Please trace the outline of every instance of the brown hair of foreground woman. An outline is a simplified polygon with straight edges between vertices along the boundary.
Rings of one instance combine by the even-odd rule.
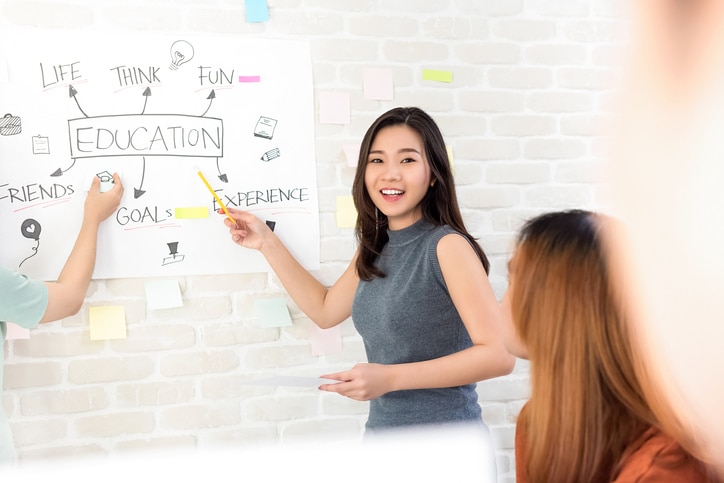
[[[531,396],[519,415],[516,434],[516,473],[518,482],[558,483],[659,481],[687,483],[717,481],[709,475],[708,468],[683,447],[690,446],[678,421],[660,401],[633,348],[619,298],[612,284],[600,234],[606,218],[583,210],[570,210],[541,215],[528,221],[521,230],[509,267],[509,287],[503,301],[506,324],[506,344],[512,353],[530,360]]]

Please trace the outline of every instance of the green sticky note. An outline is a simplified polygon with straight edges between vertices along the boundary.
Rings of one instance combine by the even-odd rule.
[[[209,218],[209,211],[207,207],[182,207],[180,208],[175,208],[174,215],[176,219],[186,219]]]
[[[147,308],[151,310],[179,307],[183,307],[183,301],[178,282],[174,280],[149,280],[145,282],[145,288],[147,304]]]
[[[260,319],[260,325],[263,327],[283,327],[292,325],[292,321],[284,298],[266,298],[266,299],[257,299],[254,304],[256,313]]]
[[[423,69],[423,80],[428,80],[448,83],[452,82],[452,72],[439,70]]]

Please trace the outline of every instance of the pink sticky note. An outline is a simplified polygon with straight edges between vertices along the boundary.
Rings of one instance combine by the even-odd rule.
[[[6,340],[30,339],[30,330],[17,325],[13,323],[6,323]]]
[[[363,89],[365,98],[372,100],[392,100],[394,96],[393,91],[393,83],[392,70],[387,68],[369,68],[364,70],[363,75]]]
[[[342,352],[342,344],[341,327],[338,325],[328,329],[321,329],[315,325],[312,326],[311,341],[312,356],[335,354]]]
[[[241,83],[257,83],[261,80],[259,75],[244,75],[238,77],[238,82]]]
[[[360,144],[344,144],[343,149],[347,162],[348,166],[352,167],[356,167],[358,163],[359,154],[360,150]]]
[[[319,122],[323,124],[349,124],[351,115],[350,108],[350,97],[349,93],[341,92],[326,91],[320,93],[319,104]]]

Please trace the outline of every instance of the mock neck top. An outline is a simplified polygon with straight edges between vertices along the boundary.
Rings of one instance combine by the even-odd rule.
[[[423,361],[445,356],[473,346],[470,337],[451,299],[440,268],[437,253],[437,244],[442,237],[452,234],[461,235],[447,226],[437,226],[423,219],[401,230],[387,230],[389,239],[375,264],[386,276],[359,282],[352,308],[353,322],[364,343],[369,363],[399,364]],[[396,427],[473,421],[482,425],[481,409],[477,401],[476,384],[448,388],[396,391],[384,395],[371,401],[367,429],[374,430]]]

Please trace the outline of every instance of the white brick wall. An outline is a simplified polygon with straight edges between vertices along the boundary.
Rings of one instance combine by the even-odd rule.
[[[491,255],[493,288],[500,297],[506,288],[506,261],[514,233],[526,218],[547,210],[575,207],[603,209],[604,195],[597,173],[607,153],[605,128],[610,122],[610,102],[620,81],[619,60],[626,34],[622,0],[269,0],[270,22],[246,24],[242,0],[161,0],[151,3],[141,0],[1,0],[0,27],[83,30],[92,38],[94,31],[172,32],[310,40],[315,92],[334,89],[350,92],[352,105],[351,125],[315,125],[320,207],[321,269],[315,274],[325,283],[332,283],[344,269],[354,249],[353,230],[335,227],[335,196],[348,195],[354,171],[346,165],[342,144],[359,141],[370,121],[394,105],[417,105],[429,111],[439,122],[453,151],[461,204],[467,223]],[[240,381],[278,373],[314,375],[347,368],[364,358],[364,348],[350,321],[343,324],[344,352],[334,356],[312,357],[309,340],[311,323],[289,299],[293,328],[260,328],[253,309],[255,298],[287,296],[273,274],[179,277],[185,307],[151,312],[145,308],[143,279],[94,281],[81,314],[34,330],[31,340],[7,342],[3,404],[8,413],[22,462],[157,448],[181,448],[285,442],[312,438],[355,441],[361,433],[368,405],[312,390],[245,386]],[[528,394],[528,364],[519,360],[513,375],[479,384],[480,403],[496,444],[499,481],[514,482],[513,440],[516,416]],[[87,309],[89,305],[125,305],[128,323],[128,339],[108,342],[89,341]],[[393,69],[395,101],[369,101],[362,94],[362,69],[376,65]],[[422,69],[452,70],[454,81],[450,85],[421,80]]]

